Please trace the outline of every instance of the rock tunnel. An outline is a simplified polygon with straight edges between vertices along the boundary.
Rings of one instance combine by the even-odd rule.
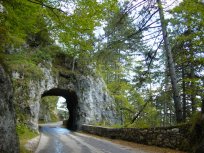
[[[42,97],[51,96],[60,96],[65,98],[66,99],[67,107],[68,111],[69,109],[69,118],[67,122],[67,128],[71,130],[77,130],[78,126],[77,124],[78,110],[77,111],[78,103],[78,99],[76,93],[73,91],[72,91],[58,88],[54,88],[44,92],[41,97],[44,98]]]

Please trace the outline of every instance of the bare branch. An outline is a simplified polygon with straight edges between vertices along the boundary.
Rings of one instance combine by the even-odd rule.
[[[140,111],[136,114],[134,116],[131,123],[132,125],[135,121],[144,110],[147,105],[149,102],[148,100],[143,106]]]
[[[155,31],[151,33],[141,36],[144,37],[150,36],[156,33],[161,32],[161,30],[157,30],[159,31]]]
[[[43,6],[52,10],[56,10],[63,13],[67,13],[62,10],[58,8],[57,8],[47,5],[44,3],[37,0],[26,0],[32,3],[37,4]]]
[[[127,10],[127,13],[131,11],[136,8],[137,8],[145,4],[147,0],[144,0],[136,4]]]
[[[163,41],[163,38],[161,42],[160,40],[160,42],[156,50],[155,50],[153,55],[150,59],[150,61],[148,67],[148,72],[149,72],[151,64],[152,64],[153,60],[154,59],[155,59],[157,52],[159,49]]]
[[[158,37],[158,36],[163,35],[159,33],[157,36],[154,36],[143,40],[141,41],[146,42]]]

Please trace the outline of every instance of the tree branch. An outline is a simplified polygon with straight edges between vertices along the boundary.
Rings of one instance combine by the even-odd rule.
[[[48,5],[44,4],[44,3],[37,0],[32,1],[34,0],[26,0],[32,3],[37,4],[43,6],[52,10],[56,10],[63,13],[67,13],[62,10]]]
[[[131,124],[133,124],[135,121],[143,111],[147,105],[149,101],[147,101],[143,106],[139,112],[133,117]]]

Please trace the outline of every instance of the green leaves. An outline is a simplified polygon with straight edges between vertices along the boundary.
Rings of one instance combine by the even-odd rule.
[[[1,23],[6,27],[8,35],[12,42],[13,39],[13,43],[17,42],[14,40],[20,39],[25,39],[27,32],[33,32],[37,30],[35,26],[36,21],[37,19],[40,15],[41,11],[40,12],[41,8],[39,6],[33,5],[27,1],[25,0],[20,1],[14,0],[10,1],[12,2],[5,1],[3,2],[3,6],[4,6],[6,11],[4,14],[4,23]],[[12,38],[17,38],[15,39]]]
[[[172,10],[173,18],[171,22],[173,26],[172,30],[172,37],[174,46],[173,49],[174,57],[178,71],[177,73],[182,76],[182,88],[183,94],[182,98],[184,105],[185,112],[188,111],[187,114],[194,113],[197,111],[198,104],[202,101],[201,100],[202,95],[198,92],[200,87],[203,85],[201,80],[203,76],[203,55],[202,55],[204,50],[203,47],[204,41],[203,37],[204,33],[204,10],[203,3],[197,0],[184,0],[180,5],[176,7]],[[190,103],[191,110],[186,110],[189,106],[184,103]],[[192,115],[187,116],[191,117]],[[185,99],[190,99],[188,100]]]
[[[109,5],[105,2],[100,3],[95,0],[77,0],[79,1],[74,1],[72,2],[74,6],[73,13],[69,15],[60,14],[59,21],[59,23],[56,23],[58,29],[57,30],[55,34],[58,34],[57,38],[59,39],[60,43],[64,44],[66,49],[72,56],[76,56],[83,57],[85,54],[91,56],[92,51],[94,48],[94,42],[95,40],[94,35],[94,31],[97,26],[100,26],[102,20],[104,20],[107,14],[105,13],[104,15],[104,10],[110,10]],[[57,20],[54,21],[58,22]],[[68,2],[63,2],[66,3]]]

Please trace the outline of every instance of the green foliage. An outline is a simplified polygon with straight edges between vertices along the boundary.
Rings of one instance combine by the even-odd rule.
[[[51,122],[55,122],[59,121],[59,117],[55,114],[51,112],[51,114],[50,112]]]
[[[58,110],[58,116],[60,120],[68,120],[69,116],[69,112],[67,111],[62,110]]]
[[[129,122],[130,121],[133,114],[132,113],[134,109],[130,103],[129,104],[128,97],[126,95],[131,88],[131,87],[128,83],[123,81],[119,82],[117,81],[113,81],[115,82],[108,83],[108,88],[112,96],[113,94],[115,101],[115,103],[116,111],[123,121],[120,122],[124,122],[121,124],[125,124]],[[127,110],[131,110],[132,111],[127,111]]]
[[[178,69],[177,73],[182,76],[181,82],[182,80],[183,100],[190,98],[192,112],[191,115],[186,116],[189,118],[196,113],[198,107],[200,107],[202,92],[197,92],[201,90],[202,85],[203,72],[203,61],[204,41],[203,37],[204,25],[204,11],[203,2],[196,0],[185,0],[179,4],[179,6],[175,7],[171,12],[173,16],[171,20],[171,25],[172,23],[173,28],[171,28],[171,32],[173,47],[174,58],[176,62],[177,69]],[[185,107],[188,108],[188,106]]]
[[[61,13],[58,12],[58,17],[57,19],[51,14],[50,13],[51,19],[55,21],[55,25],[58,29],[54,31],[56,38],[59,39],[60,43],[64,45],[64,49],[70,56],[83,58],[85,56],[91,58],[92,54],[93,54],[94,44],[95,39],[94,36],[94,31],[96,27],[100,25],[102,20],[107,16],[103,14],[104,10],[111,10],[113,11],[115,7],[113,6],[118,2],[106,0],[100,3],[95,0],[79,0],[75,1],[70,2],[74,7],[73,12],[68,15]],[[68,5],[69,5],[67,1],[63,2]],[[111,1],[111,5],[110,7],[110,3]]]
[[[11,45],[17,47],[21,45],[26,42],[26,38],[28,33],[34,33],[39,30],[38,29],[35,25],[36,25],[36,21],[40,18],[42,18],[41,14],[43,9],[39,6],[38,5],[34,5],[28,1],[26,0],[18,1],[20,0],[11,0],[13,1],[4,0],[2,4],[4,8],[4,13],[0,14],[2,21],[0,27],[4,28],[6,33],[4,36],[4,40],[6,40],[6,45],[5,43],[4,47],[12,47],[8,45]]]
[[[47,108],[51,111],[52,110],[53,111],[55,107],[56,109],[58,98],[57,96],[46,96],[48,97],[43,97],[41,102],[42,104],[47,106]]]
[[[38,50],[34,53],[36,54],[33,54],[31,58],[32,58],[32,59],[36,64],[39,63],[46,63],[47,61],[51,61],[52,59],[50,54],[45,52],[45,51]]]
[[[201,113],[200,112],[196,112],[196,113],[192,115],[189,121],[189,123],[193,125],[193,127],[191,128],[191,132],[194,128],[194,127],[196,124],[201,118]]]
[[[161,119],[158,112],[157,108],[152,104],[149,102],[145,102],[147,103],[146,107],[145,104],[146,103],[142,100],[136,102],[136,101],[132,104],[136,109],[135,113],[136,115],[145,105],[145,108],[143,110],[138,117],[134,122],[134,123],[126,125],[129,127],[144,128],[151,128],[160,126]]]
[[[141,116],[141,120],[140,118],[138,122],[137,119],[133,125],[137,126],[135,127],[139,126],[138,124],[139,122],[141,126],[142,126],[140,122],[144,122],[145,125],[151,127],[151,128],[160,126],[161,119],[159,117],[156,107],[152,106],[154,105],[149,104],[145,109],[142,115]],[[142,120],[144,121],[141,121]]]
[[[202,146],[204,141],[203,136],[204,138],[204,121],[202,117],[202,114],[200,113],[195,113],[197,114],[193,114],[195,115],[191,118],[190,125],[192,125],[189,130],[190,139],[192,143],[190,145],[192,153],[193,152],[195,152],[195,150]]]
[[[124,126],[131,126],[148,127],[146,126],[152,127],[157,126],[159,121],[157,111],[154,105],[148,104],[142,112],[134,125],[129,125],[132,121],[133,117],[143,108],[147,100],[145,100],[135,88],[131,79],[130,73],[133,73],[134,66],[130,63],[134,63],[135,60],[132,55],[146,51],[144,48],[146,48],[141,39],[142,37],[141,33],[138,33],[138,27],[133,23],[133,19],[128,13],[124,13],[126,8],[126,6],[121,5],[120,7],[118,4],[118,11],[111,13],[110,17],[107,20],[107,25],[104,27],[105,35],[107,39],[107,43],[99,43],[99,47],[98,51],[95,56],[97,59],[97,69],[104,79],[111,94],[114,96],[116,109],[118,118]],[[151,82],[149,77],[145,83]],[[141,66],[144,70],[144,62]],[[139,80],[140,84],[142,82]],[[148,96],[148,94],[145,95]]]
[[[39,135],[36,131],[32,131],[26,124],[18,124],[16,125],[16,129],[20,142],[20,152],[23,153],[27,153],[31,152],[25,149],[25,145],[27,142],[29,140]]]
[[[0,56],[1,60],[6,67],[8,71],[12,72],[16,72],[20,73],[23,77],[28,78],[41,78],[43,75],[42,71],[40,69],[37,65],[37,64],[32,61],[32,59],[29,59],[25,53],[19,53],[17,54],[1,54]]]
[[[59,2],[57,1],[53,2],[48,0],[38,1],[32,2],[34,1],[21,0],[23,1],[15,0],[10,1],[6,0],[2,2],[4,9],[4,13],[0,14],[0,20],[3,22],[0,22],[1,40],[0,45],[3,52],[8,49],[9,51],[11,47],[19,48],[23,45],[28,45],[33,48],[42,47],[46,47],[54,43],[53,40],[54,39],[61,44],[60,45],[64,52],[67,52],[67,55],[78,58],[83,61],[86,61],[85,65],[89,64],[91,57],[93,53],[95,37],[94,39],[94,31],[96,27],[100,25],[103,20],[107,18],[108,14],[105,15],[103,14],[104,10],[108,11],[113,12],[117,9],[116,5],[118,1],[106,0],[102,2],[98,2],[95,0],[84,1],[86,0],[69,1],[63,0]],[[39,50],[35,56],[39,56],[43,59],[50,58],[46,54],[46,50]],[[73,6],[72,10],[66,7],[71,4]]]
[[[31,139],[39,134],[37,132],[32,130],[25,124],[17,124],[16,129],[18,135],[21,141],[21,139],[26,139],[28,140]]]
[[[56,111],[58,98],[57,96],[46,96],[48,97],[43,97],[40,103],[40,107],[42,111],[40,112],[44,115],[48,115],[49,113],[50,119],[49,123],[50,122],[55,122],[59,120],[59,119],[55,111]],[[44,122],[42,123],[49,121],[44,119],[42,122]]]

